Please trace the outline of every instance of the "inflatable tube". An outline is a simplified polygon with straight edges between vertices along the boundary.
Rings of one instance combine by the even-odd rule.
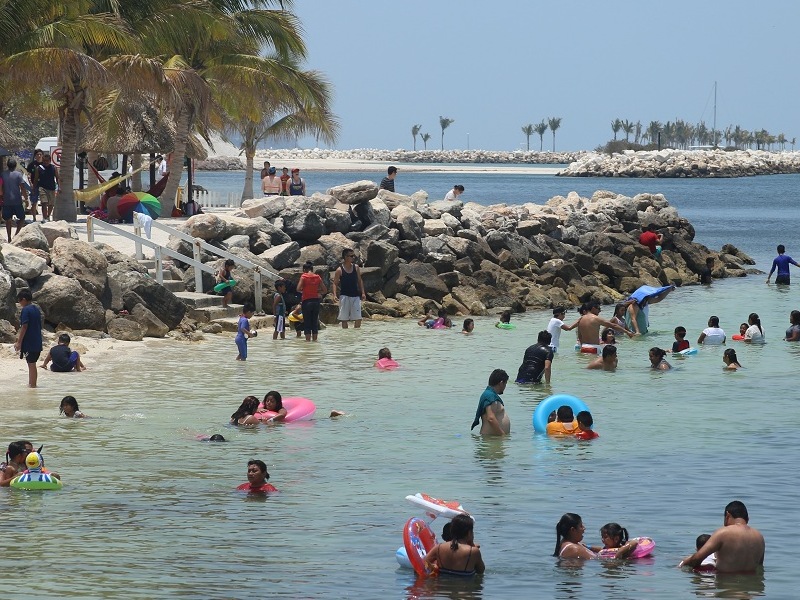
[[[406,500],[412,504],[423,509],[427,515],[432,519],[441,516],[450,519],[459,514],[469,514],[458,501],[448,501],[435,498],[423,493],[416,493],[418,494],[406,496]]]
[[[632,538],[637,540],[638,544],[631,554],[629,558],[643,558],[651,555],[656,545],[653,539],[648,537],[640,537],[638,538]],[[615,558],[619,548],[614,548],[612,549],[604,549],[599,552],[599,557],[611,559]]]
[[[376,361],[375,366],[380,369],[389,370],[397,368],[400,366],[397,362],[390,358],[383,358]]]
[[[590,344],[576,344],[575,347],[576,351],[583,353],[594,354],[598,354],[602,352],[603,345],[599,344]]]
[[[582,411],[589,411],[589,407],[579,399],[573,396],[565,394],[556,394],[542,400],[537,406],[533,413],[532,419],[534,430],[539,433],[546,433],[548,415],[563,405],[571,406],[575,414]]]
[[[495,324],[495,326],[500,329],[511,330],[515,329],[515,325],[511,323],[510,323],[499,322]]]
[[[402,546],[396,550],[395,557],[400,567],[409,569],[413,570],[413,567],[410,561],[407,553],[404,546]]]
[[[688,348],[678,352],[677,354],[684,355],[693,355],[698,353],[698,349],[693,347],[689,347],[691,348]]]
[[[447,329],[448,327],[445,322],[444,318],[439,318],[435,319],[433,323],[430,327],[430,329]]]
[[[39,470],[25,470],[23,473],[13,478],[9,484],[11,488],[26,490],[58,490],[62,489],[63,485],[61,481],[47,473],[44,473]]]
[[[664,286],[657,288],[645,285],[640,287],[631,294],[628,298],[635,300],[637,304],[641,305],[643,301],[648,300],[648,301],[668,290],[672,290],[676,287],[673,285]]]
[[[217,293],[221,292],[228,287],[232,288],[237,284],[236,280],[231,279],[231,280],[222,282],[215,285],[213,289]]]
[[[406,550],[407,556],[411,565],[417,574],[421,577],[431,576],[436,573],[432,570],[427,568],[424,558],[427,554],[436,544],[436,536],[425,521],[417,517],[412,517],[406,523],[403,530],[404,549]]]
[[[312,419],[316,410],[315,404],[309,399],[301,397],[287,397],[282,399],[282,403],[287,412],[284,422],[305,421]],[[263,408],[263,403],[259,403],[259,412],[255,415],[257,419],[264,421],[273,417],[278,414],[273,411],[268,411]]]
[[[739,334],[736,334],[732,336],[732,340],[737,341],[742,341],[744,340],[744,336]]]

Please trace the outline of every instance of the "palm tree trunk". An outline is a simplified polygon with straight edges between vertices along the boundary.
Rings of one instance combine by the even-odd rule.
[[[92,169],[88,169],[88,186],[95,185],[98,183],[97,177]],[[98,157],[98,153],[93,151],[89,151],[87,155],[87,162],[93,166]]]
[[[183,172],[184,158],[189,134],[190,124],[190,116],[188,108],[183,108],[176,116],[176,123],[175,146],[168,165],[169,175],[166,187],[161,197],[161,217],[170,217],[174,206],[177,192]]]
[[[141,171],[136,171],[141,167],[142,163],[142,158],[141,154],[132,154],[131,157],[131,163],[134,173],[131,179],[131,187],[132,191],[142,191],[142,180]]]
[[[250,139],[244,139],[246,162],[244,185],[243,191],[241,197],[242,202],[246,200],[254,198],[254,171],[255,143]],[[261,190],[260,184],[258,189]]]
[[[444,134],[444,130],[442,130],[441,139],[441,149],[443,152],[444,148],[443,142]]]
[[[553,131],[553,152],[555,152],[555,131]]]
[[[77,211],[74,196],[74,180],[75,160],[77,141],[77,128],[76,121],[80,112],[74,100],[64,108],[61,135],[61,145],[62,149],[61,166],[59,171],[60,185],[60,190],[56,198],[53,214],[53,220],[65,220],[69,222],[77,222]]]

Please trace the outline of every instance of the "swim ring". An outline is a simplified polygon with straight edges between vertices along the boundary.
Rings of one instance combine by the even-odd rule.
[[[422,577],[435,575],[434,571],[426,566],[424,558],[427,554],[437,543],[435,535],[429,526],[423,519],[416,517],[412,517],[406,523],[403,530],[403,538],[404,546],[409,562],[417,574]]]
[[[229,287],[232,288],[237,284],[236,280],[230,279],[232,280],[224,281],[219,283],[214,286],[214,291],[218,293],[223,291],[224,289]]]
[[[693,347],[689,347],[691,348],[688,348],[678,352],[677,354],[684,355],[693,355],[698,353],[698,349]]]
[[[539,433],[546,433],[548,415],[563,405],[571,406],[575,414],[582,411],[588,411],[589,409],[586,404],[576,397],[566,394],[557,394],[548,397],[541,401],[534,411],[532,419],[534,430]]]
[[[637,540],[638,544],[631,554],[629,558],[643,558],[651,555],[656,545],[653,539],[648,537],[632,538]],[[619,548],[614,548],[612,549],[604,549],[599,552],[599,558],[614,558]]]
[[[435,319],[433,323],[429,328],[432,329],[444,329],[448,327],[445,323],[445,319],[440,317],[440,318]]]
[[[13,488],[27,490],[60,490],[63,486],[62,482],[48,473],[44,471],[42,456],[37,452],[30,452],[26,458],[26,465],[28,468],[22,473],[12,479],[9,485]]]
[[[499,322],[495,324],[495,326],[500,329],[511,330],[515,329],[515,325],[511,323],[510,323]]]
[[[389,370],[397,368],[400,366],[397,362],[390,358],[383,358],[376,361],[376,367],[380,369]]]
[[[441,516],[450,519],[459,514],[469,514],[458,501],[449,501],[438,499],[423,493],[419,493],[406,496],[406,500],[412,504],[423,509],[428,517],[432,519]]]
[[[315,404],[309,399],[301,397],[287,397],[282,399],[282,403],[287,412],[284,422],[303,421],[312,419],[316,410]],[[278,414],[273,411],[266,411],[263,407],[263,403],[259,403],[259,411],[255,416],[260,420],[264,421],[273,417]]]
[[[732,340],[737,341],[742,341],[744,340],[744,336],[739,334],[736,334],[732,336]]]
[[[402,546],[396,550],[395,557],[398,563],[402,568],[413,569],[413,567],[410,561],[407,553],[404,546]]]
[[[595,354],[599,354],[602,350],[603,345],[599,344],[591,344],[586,343],[582,344],[575,344],[575,350],[584,353]]]

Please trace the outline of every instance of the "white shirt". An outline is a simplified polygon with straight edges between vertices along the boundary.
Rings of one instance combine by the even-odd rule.
[[[744,340],[749,340],[753,343],[765,343],[765,337],[757,325],[749,326],[744,335]]]
[[[711,345],[719,345],[724,343],[726,337],[724,332],[721,328],[715,327],[708,327],[701,332],[706,336],[702,344]]]
[[[455,190],[451,190],[445,195],[444,199],[445,201],[452,200],[457,200],[458,197],[456,195],[454,191]]]
[[[167,162],[164,158],[158,166],[158,173],[159,177],[163,177],[166,174],[167,170]]]
[[[547,327],[547,331],[551,334],[552,338],[549,346],[556,350],[557,350],[559,345],[561,332],[562,330],[561,328],[564,323],[563,321],[555,317],[552,317]]]

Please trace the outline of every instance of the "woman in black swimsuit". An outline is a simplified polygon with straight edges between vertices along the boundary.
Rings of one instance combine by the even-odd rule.
[[[437,563],[439,574],[463,576],[471,576],[484,573],[485,567],[481,554],[479,545],[474,543],[472,518],[465,514],[460,514],[452,519],[450,528],[451,540],[437,545],[427,554],[424,560],[428,564]]]

